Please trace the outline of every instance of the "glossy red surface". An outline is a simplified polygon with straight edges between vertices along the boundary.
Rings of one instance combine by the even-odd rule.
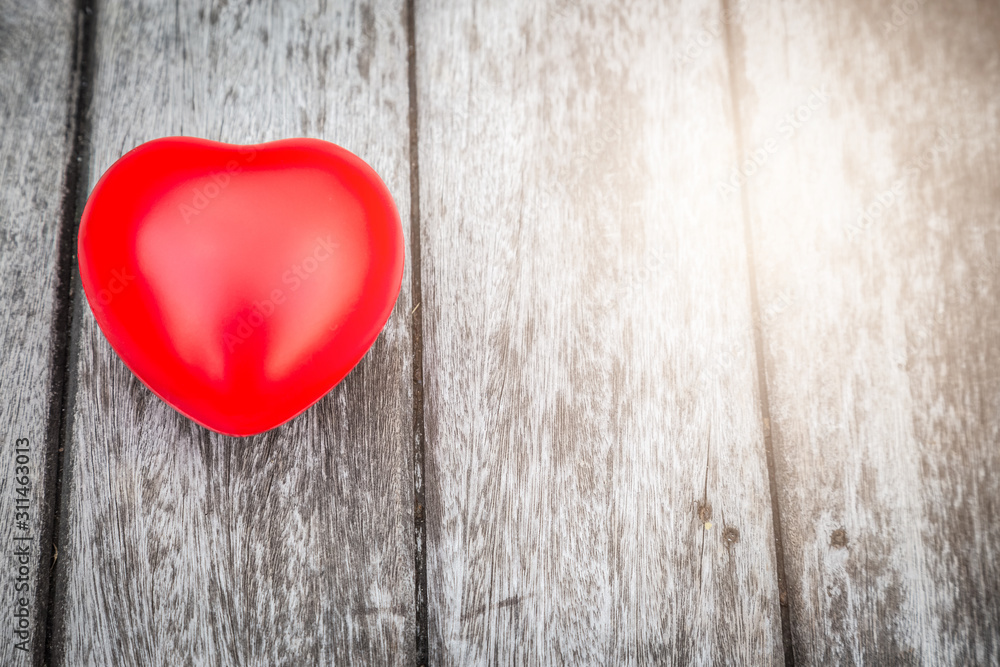
[[[163,138],[143,144],[122,157],[102,176],[84,208],[79,237],[79,263],[85,294],[102,331],[128,367],[159,397],[198,423],[228,435],[250,435],[275,427],[305,410],[335,386],[362,358],[386,323],[401,287],[405,247],[399,216],[390,193],[376,173],[357,156],[333,144],[313,139],[292,139],[254,146],[237,146],[189,138]]]

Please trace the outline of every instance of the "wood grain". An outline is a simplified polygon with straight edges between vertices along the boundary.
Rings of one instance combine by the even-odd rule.
[[[46,535],[50,532],[53,455],[57,447],[58,411],[51,412],[64,369],[58,366],[54,330],[60,289],[59,240],[66,197],[64,182],[72,147],[70,119],[75,98],[73,53],[75,14],[72,2],[21,3],[0,1],[0,246],[0,382],[2,389],[0,416],[0,533],[4,541],[0,583],[3,612],[0,624],[0,665],[27,665],[39,660],[45,624],[44,603],[52,551]],[[16,626],[25,612],[27,627]]]
[[[782,143],[743,184],[752,221],[757,272],[764,311],[763,324],[797,664],[998,664],[1000,657],[1000,273],[1000,158],[1000,10],[995,3],[973,2],[752,2],[744,21],[733,29],[746,153],[751,154],[773,135]],[[828,101],[804,112],[813,88],[825,90]],[[781,127],[790,113],[800,113],[791,138]]]
[[[55,651],[62,664],[211,665],[260,664],[410,664],[414,654],[412,421],[409,317],[412,307],[407,274],[397,308],[372,350],[342,384],[301,417],[264,435],[243,439],[217,436],[177,414],[148,391],[121,363],[97,328],[90,311],[83,308],[71,449],[65,474],[67,508],[60,560],[61,595]],[[135,145],[159,136],[184,134],[237,143],[257,143],[293,135],[329,139],[359,154],[383,176],[405,220],[409,211],[409,150],[406,30],[402,3],[264,2],[149,2],[105,2],[98,5],[90,186],[113,161]]]
[[[744,227],[738,200],[719,201],[714,176],[737,161],[727,65],[717,2],[480,2],[459,6],[439,0],[418,3],[416,21],[425,382],[429,625],[432,664],[526,664],[771,663],[782,660],[781,627],[761,411],[759,407]]]

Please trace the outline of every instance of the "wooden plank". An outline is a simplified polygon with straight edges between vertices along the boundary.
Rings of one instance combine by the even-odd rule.
[[[482,2],[460,6],[433,0],[416,7],[426,432],[429,637],[432,664],[630,664],[655,662],[764,664],[782,660],[781,624],[761,412],[759,408],[744,227],[738,200],[719,201],[714,176],[737,159],[718,2]]]
[[[797,664],[997,664],[1000,659],[1000,314],[1000,219],[996,210],[1000,188],[1000,10],[995,3],[902,1],[893,3],[795,1],[751,4],[744,21],[733,29],[746,151],[751,154],[773,136],[779,145],[743,183],[751,217],[764,323],[768,378]],[[809,100],[816,89],[829,100]]]
[[[341,385],[306,413],[281,428],[245,440],[216,435],[183,418],[151,394],[115,356],[87,310],[82,317],[71,453],[66,470],[67,515],[60,556],[62,593],[56,651],[63,664],[410,664],[414,654],[414,585],[410,300],[408,272],[397,307],[371,352]],[[254,143],[292,136],[324,137],[358,153],[384,177],[405,221],[409,213],[409,148],[406,26],[403,3],[234,2],[208,6],[192,0],[149,2],[105,2],[98,8],[90,186],[113,161],[135,145],[159,136],[182,134],[238,143]]]
[[[72,148],[71,119],[75,97],[73,50],[76,24],[73,2],[21,3],[4,1],[0,3],[0,243],[0,347],[0,382],[3,398],[0,405],[0,530],[4,540],[0,589],[4,609],[0,638],[0,665],[25,665],[40,662],[45,623],[45,606],[51,560],[51,503],[63,368],[59,360],[65,357],[57,330],[67,314],[60,264],[60,234],[65,219],[64,206],[73,206],[74,200],[64,189]]]

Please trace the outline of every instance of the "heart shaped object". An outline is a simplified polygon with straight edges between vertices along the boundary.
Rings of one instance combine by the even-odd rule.
[[[251,435],[270,429],[296,416],[326,394],[361,360],[387,321],[401,288],[405,246],[399,216],[389,191],[373,169],[355,155],[331,143],[310,139],[291,139],[253,146],[236,146],[199,139],[176,137],[153,140],[127,153],[103,175],[88,200],[81,220],[78,254],[84,292],[103,333],[128,367],[158,396],[196,422],[227,435]]]

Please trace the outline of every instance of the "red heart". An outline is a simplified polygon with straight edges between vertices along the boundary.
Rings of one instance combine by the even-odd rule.
[[[375,172],[357,156],[333,144],[313,139],[292,139],[254,146],[237,146],[189,138],[163,138],[143,144],[122,157],[101,178],[85,206],[79,234],[79,261],[84,291],[100,328],[127,366],[159,397],[198,423],[225,434],[250,435],[275,427],[305,410],[335,386],[363,358],[387,320],[400,290],[405,253],[400,218],[388,189]]]

